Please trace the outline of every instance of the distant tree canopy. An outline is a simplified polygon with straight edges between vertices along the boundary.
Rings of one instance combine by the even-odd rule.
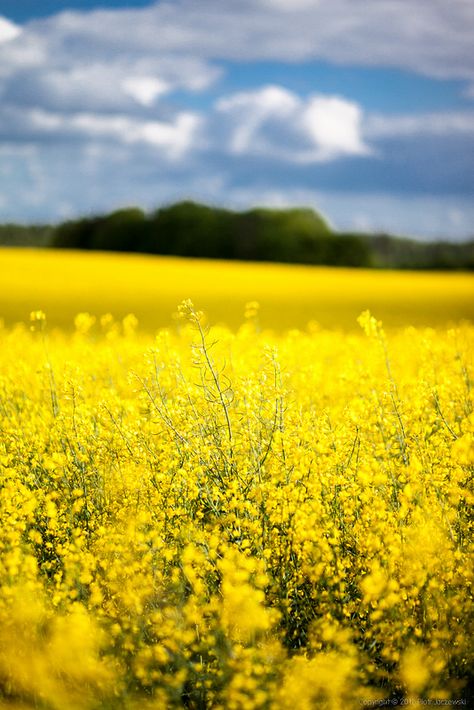
[[[54,227],[47,225],[22,225],[7,223],[0,226],[0,246],[19,246],[42,247],[50,245],[53,237]]]
[[[286,210],[256,209],[244,212],[235,212],[186,201],[160,209],[148,216],[138,208],[123,209],[102,217],[85,218],[65,223],[56,228],[52,243],[56,247],[126,251],[196,257],[338,265],[369,266],[371,261],[370,246],[356,235],[340,236],[332,232],[323,218],[311,209],[290,209]]]
[[[49,246],[64,248],[134,252],[177,256],[283,262],[343,266],[418,269],[474,269],[474,241],[464,243],[442,242],[423,242],[386,235],[334,232],[318,212],[306,208],[278,209],[258,208],[240,212],[184,201],[147,213],[136,207],[121,209],[106,215],[89,217],[68,221],[55,227],[41,226],[0,225],[0,245]]]
[[[127,251],[141,251],[140,244],[146,231],[147,218],[144,212],[138,208],[125,208],[104,216],[87,217],[72,221],[68,221],[58,226],[55,230],[52,241],[52,246],[63,248]]]

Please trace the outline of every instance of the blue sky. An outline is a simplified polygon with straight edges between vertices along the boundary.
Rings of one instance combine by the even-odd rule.
[[[152,3],[129,0],[61,2],[57,0],[0,0],[0,221],[55,221],[136,203],[149,210],[178,199],[191,198],[237,208],[255,205],[308,205],[320,210],[337,229],[381,230],[427,238],[464,239],[474,235],[474,4],[465,0],[266,0],[173,0]]]

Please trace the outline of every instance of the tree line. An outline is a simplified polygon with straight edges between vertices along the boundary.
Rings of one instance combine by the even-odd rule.
[[[318,213],[310,209],[269,209],[259,208],[240,212],[184,201],[147,213],[137,207],[121,209],[106,215],[85,217],[65,222],[56,226],[32,226],[6,225],[0,226],[0,244],[130,252],[193,257],[265,261],[340,266],[431,269],[474,269],[474,241],[460,244],[449,242],[423,242],[386,235],[334,232]]]

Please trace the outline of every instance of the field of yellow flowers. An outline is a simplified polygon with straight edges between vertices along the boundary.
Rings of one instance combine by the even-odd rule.
[[[42,308],[48,315],[49,328],[71,329],[77,312],[89,312],[97,317],[108,312],[121,319],[131,312],[139,319],[141,329],[155,332],[158,327],[170,327],[172,313],[183,299],[191,298],[206,314],[213,323],[223,323],[235,329],[240,325],[246,302],[253,300],[260,302],[262,326],[280,331],[295,328],[305,328],[308,322],[315,321],[325,328],[357,329],[356,319],[363,310],[370,309],[388,328],[406,326],[448,326],[466,319],[474,323],[474,278],[472,274],[459,272],[420,272],[321,267],[271,263],[241,262],[67,250],[0,248],[0,317],[9,325],[27,320],[31,310]]]
[[[375,707],[388,702],[467,702],[474,666],[473,565],[473,377],[474,327],[467,323],[451,329],[405,328],[384,333],[382,325],[366,311],[360,316],[358,332],[333,332],[315,327],[280,335],[260,330],[258,304],[249,303],[240,328],[208,327],[204,315],[184,301],[175,327],[153,336],[141,331],[133,315],[118,321],[81,314],[75,318],[75,333],[50,332],[41,310],[31,314],[31,325],[0,329],[0,707],[12,710],[160,709],[299,710]]]

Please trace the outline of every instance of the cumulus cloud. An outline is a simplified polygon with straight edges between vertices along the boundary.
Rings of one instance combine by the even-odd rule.
[[[362,110],[356,103],[337,97],[316,96],[309,101],[302,115],[301,120],[303,126],[314,141],[320,159],[330,159],[341,156],[350,155],[368,155],[371,151],[364,142],[361,134]]]
[[[192,147],[194,138],[199,125],[199,118],[191,113],[180,113],[172,124],[156,121],[137,121],[127,117],[117,116],[108,117],[91,114],[77,114],[66,120],[62,118],[59,126],[68,131],[96,138],[113,138],[125,143],[144,143],[164,151],[169,158],[178,159]],[[47,122],[42,124],[49,126]]]
[[[63,12],[45,19],[32,21],[20,28],[0,17],[0,98],[3,103],[30,104],[52,110],[133,111],[139,105],[146,109],[155,107],[176,91],[202,92],[210,88],[222,75],[224,63],[230,60],[268,60],[301,62],[319,59],[340,64],[399,67],[436,77],[465,79],[474,83],[474,4],[461,0],[451,0],[448,7],[444,0],[366,0],[356,3],[351,0],[236,0],[223,3],[219,0],[176,0],[172,2],[159,2],[140,9],[113,9],[88,12]]]
[[[272,147],[258,134],[261,128],[270,122],[282,122],[289,124],[300,106],[300,102],[295,95],[281,87],[275,86],[268,86],[259,90],[250,92],[242,92],[220,99],[216,104],[217,111],[227,116],[231,125],[230,150],[237,154],[252,152],[268,152]]]
[[[162,52],[157,39],[163,30],[155,20],[152,9],[140,11],[102,11],[78,13],[68,12],[27,23],[20,32],[7,21],[4,29],[0,19],[0,98],[4,104],[40,106],[49,109],[69,111],[75,110],[108,111],[132,110],[138,104],[146,108],[153,106],[165,95],[179,90],[198,92],[207,89],[221,75],[221,69],[196,53],[188,52],[184,46],[171,52]],[[142,45],[141,38],[148,38],[148,42]],[[10,40],[1,42],[4,35]]]
[[[291,162],[306,164],[326,161],[349,156],[361,156],[370,154],[370,147],[364,143],[361,133],[362,112],[358,104],[336,96],[312,96],[305,100],[281,86],[267,86],[258,90],[238,93],[218,100],[216,110],[227,117],[230,129],[230,151],[236,154],[263,154]]]
[[[21,34],[21,28],[16,25],[4,17],[0,16],[0,44],[5,42],[9,42],[17,37]]]
[[[179,160],[199,143],[199,132],[202,126],[200,115],[190,112],[179,112],[171,122],[152,120],[146,120],[118,114],[105,115],[83,112],[71,114],[55,113],[36,108],[17,113],[7,109],[0,111],[0,134],[6,134],[9,127],[14,120],[18,133],[15,138],[21,138],[27,144],[42,137],[53,138],[59,147],[61,140],[80,139],[86,147],[88,141],[99,139],[127,144],[143,143],[161,152],[163,156],[171,160]]]
[[[7,21],[0,21],[0,137],[6,144],[13,141],[28,144],[56,146],[57,151],[68,141],[80,142],[85,152],[93,140],[135,145],[147,145],[155,155],[160,154],[165,160],[182,161],[201,142],[204,119],[198,112],[165,100],[176,91],[200,92],[212,85],[221,74],[219,67],[182,47],[179,52],[163,52],[157,46],[157,37],[168,30],[156,24],[155,7],[142,10],[125,11],[65,12],[28,23],[20,29]],[[148,37],[148,42],[142,46],[141,40]]]
[[[223,4],[221,0],[174,0],[135,10],[114,9],[86,12],[64,12],[44,20],[29,23],[17,40],[21,42],[22,54],[31,55],[33,46],[46,45],[49,66],[57,56],[59,63],[72,64],[89,60],[109,62],[113,54],[125,53],[131,63],[141,58],[150,63],[165,56],[172,61],[184,57],[200,59],[198,87],[215,78],[214,60],[254,60],[307,61],[317,59],[340,63],[404,68],[436,77],[474,80],[474,4],[464,0],[391,0],[366,0],[357,3],[351,0],[229,0]],[[0,36],[14,37],[19,28],[4,20],[0,27]],[[7,53],[0,53],[0,65],[11,63]]]
[[[136,76],[125,79],[122,83],[123,90],[138,102],[145,106],[151,106],[157,98],[169,92],[170,88],[169,83],[158,78],[147,76]]]
[[[224,3],[220,0],[176,0],[172,3],[162,2],[148,8],[130,11],[101,11],[88,15],[84,13],[65,13],[52,20],[47,31],[71,40],[78,37],[89,42],[95,51],[106,45],[110,49],[123,45],[124,41],[131,52],[162,53],[186,52],[207,59],[304,61],[318,59],[341,63],[397,67],[422,72],[430,76],[464,78],[474,81],[474,5],[463,0],[403,0],[316,0],[228,0]]]

